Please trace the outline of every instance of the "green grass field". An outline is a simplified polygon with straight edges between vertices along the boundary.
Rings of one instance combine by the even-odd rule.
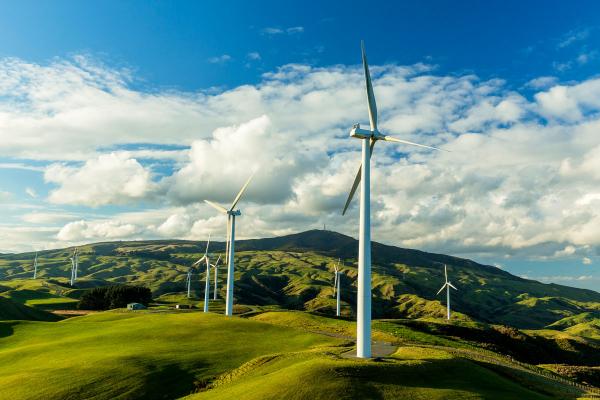
[[[353,334],[354,322],[296,312],[267,312],[247,318],[228,318],[214,313],[145,311],[141,312],[111,311],[55,322],[9,321],[0,322],[0,399],[167,399],[187,397],[194,399],[327,399],[331,398],[392,399],[531,399],[572,398],[576,396],[556,392],[551,384],[527,377],[515,380],[515,371],[500,370],[456,356],[450,352],[411,345],[402,346],[395,353],[381,361],[352,360],[341,356],[352,349],[352,343],[344,336]],[[376,331],[375,337],[380,340],[395,338],[389,333]],[[399,341],[407,339],[396,335]]]

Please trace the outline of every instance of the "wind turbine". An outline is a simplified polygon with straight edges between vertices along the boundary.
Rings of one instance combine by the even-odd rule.
[[[72,257],[70,257],[71,265],[72,265],[71,274],[70,285],[73,286],[77,278],[78,262],[78,250],[76,247],[74,251]]]
[[[380,140],[384,141],[401,143],[430,149],[441,150],[434,147],[427,146],[381,134],[377,127],[377,109],[363,41],[361,42],[362,60],[366,83],[367,102],[370,124],[370,129],[362,129],[359,124],[355,124],[350,132],[350,136],[362,140],[362,161],[341,215],[345,214],[358,186],[362,180],[360,196],[360,217],[358,263],[357,327],[357,358],[369,358],[371,354],[371,244],[370,235],[371,231],[370,212],[370,160],[375,143]]]
[[[192,272],[192,268],[190,267],[186,275],[187,296],[187,298],[190,298],[191,296],[191,288]]]
[[[234,289],[234,275],[235,237],[235,217],[241,215],[240,210],[234,210],[254,175],[254,172],[248,179],[235,198],[230,208],[227,209],[217,204],[207,200],[205,202],[221,212],[228,215],[227,234],[227,247],[226,251],[227,255],[227,278],[226,301],[226,305],[225,316],[232,316]]]
[[[218,284],[217,280],[218,278],[218,265],[221,257],[220,254],[215,264],[211,264],[214,269],[214,285],[213,300],[217,300]]]
[[[205,290],[204,303],[204,313],[208,312],[209,301],[210,281],[210,264],[208,252],[210,241],[210,234],[207,243],[205,252],[202,258],[201,258],[192,265],[194,266],[198,265],[203,261],[205,261],[206,265]]]
[[[447,320],[450,320],[451,313],[450,304],[450,287],[457,291],[457,288],[452,285],[448,278],[447,271],[447,267],[444,263],[445,282],[443,286],[441,288],[437,293],[436,295],[439,295],[443,290],[445,287],[447,290]]]
[[[338,264],[334,266],[335,271],[334,286],[334,293],[336,296],[337,301],[336,306],[336,316],[340,317],[340,282],[341,278],[339,268],[340,261],[338,258]]]
[[[36,279],[37,275],[38,259],[38,254],[36,251],[34,261],[34,270],[33,279]]]

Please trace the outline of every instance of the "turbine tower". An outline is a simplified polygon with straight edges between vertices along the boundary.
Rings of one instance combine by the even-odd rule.
[[[445,282],[444,284],[439,291],[438,291],[436,295],[439,295],[446,287],[447,293],[447,320],[450,320],[451,315],[450,300],[450,287],[457,291],[457,288],[452,285],[448,278],[447,271],[447,267],[444,263]]]
[[[334,289],[334,293],[336,296],[336,316],[340,317],[340,287],[341,273],[339,269],[340,260],[338,258],[338,264],[333,268],[335,268]]]
[[[370,160],[375,143],[380,140],[400,143],[438,150],[440,149],[407,141],[384,135],[377,129],[377,109],[363,41],[361,42],[362,60],[366,83],[367,104],[371,129],[362,129],[359,124],[355,124],[350,132],[350,136],[362,140],[362,161],[341,215],[345,214],[357,188],[361,180],[360,205],[359,242],[358,257],[358,285],[357,308],[357,358],[369,358],[371,354],[371,242],[370,235],[371,231],[370,212]]]
[[[198,265],[203,261],[205,261],[206,267],[205,287],[204,302],[204,313],[208,312],[209,301],[210,283],[210,262],[208,252],[210,241],[210,234],[207,243],[205,252],[202,258],[201,258],[193,264],[193,266]]]
[[[227,209],[217,204],[207,200],[205,202],[221,212],[228,215],[227,232],[227,276],[226,303],[225,316],[232,316],[234,289],[234,274],[235,270],[234,266],[235,246],[235,217],[241,215],[240,210],[235,210],[235,208],[253,177],[254,172],[248,179],[235,198],[230,208]]]
[[[34,261],[34,268],[33,279],[36,279],[37,277],[38,258],[38,253],[36,251]]]
[[[71,258],[70,256],[71,266],[72,266],[71,271],[70,285],[73,286],[76,281],[77,277],[78,263],[78,250],[76,247]]]
[[[187,296],[187,298],[190,298],[191,296],[191,289],[192,271],[192,267],[190,267],[186,275]]]
[[[214,269],[214,285],[213,296],[213,300],[217,300],[218,290],[218,280],[217,282],[218,276],[218,265],[221,257],[220,254],[215,264],[211,264]]]

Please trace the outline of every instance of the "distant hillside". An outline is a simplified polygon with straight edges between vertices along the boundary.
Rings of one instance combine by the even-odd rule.
[[[443,281],[443,263],[447,264],[451,279],[460,291],[452,293],[456,318],[503,324],[530,329],[569,329],[572,325],[551,325],[566,318],[577,319],[580,314],[593,315],[585,324],[596,322],[600,304],[600,292],[522,279],[495,267],[480,264],[466,259],[373,243],[373,312],[375,317],[443,317],[445,298],[435,295]],[[238,302],[246,304],[270,305],[332,313],[334,305],[332,288],[333,266],[339,257],[344,262],[342,284],[343,315],[350,316],[354,314],[357,269],[356,262],[357,240],[332,231],[313,230],[281,237],[236,241],[236,297]],[[189,267],[204,251],[205,242],[173,240],[106,242],[80,246],[80,280],[71,292],[66,284],[70,269],[68,260],[71,248],[39,252],[39,276],[43,279],[51,278],[69,290],[68,297],[77,297],[84,288],[116,283],[144,284],[152,289],[155,296],[185,291],[185,273]],[[31,278],[33,253],[0,255],[0,281]],[[203,269],[194,274],[194,294],[199,297],[203,292]],[[224,242],[211,242],[211,251],[220,254],[224,251]],[[220,296],[224,296],[225,269],[221,268]],[[594,332],[594,324],[591,329],[582,329],[582,332]]]

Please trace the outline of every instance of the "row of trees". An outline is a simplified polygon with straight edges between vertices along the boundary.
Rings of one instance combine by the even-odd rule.
[[[147,306],[152,299],[152,294],[149,288],[140,286],[117,285],[93,288],[84,293],[78,305],[78,309],[93,310],[106,310],[118,308],[124,308],[129,303],[137,302]]]

